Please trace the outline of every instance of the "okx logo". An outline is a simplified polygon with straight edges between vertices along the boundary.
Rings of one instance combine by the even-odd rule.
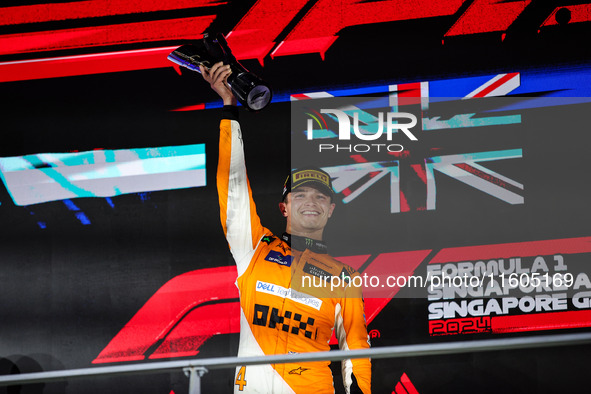
[[[311,339],[313,335],[315,336],[316,331],[313,326],[315,322],[313,318],[309,317],[304,321],[302,314],[285,311],[284,316],[280,316],[278,308],[272,308],[269,314],[270,307],[266,305],[255,304],[255,313],[252,324],[275,329],[281,327],[282,331],[297,335],[301,333],[307,338]]]

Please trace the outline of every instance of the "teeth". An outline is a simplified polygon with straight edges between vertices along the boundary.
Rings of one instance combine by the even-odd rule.
[[[316,215],[320,214],[318,212],[310,211],[304,211],[303,214],[311,214]]]

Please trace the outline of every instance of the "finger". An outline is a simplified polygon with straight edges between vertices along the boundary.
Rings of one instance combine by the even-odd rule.
[[[219,70],[223,68],[223,62],[217,62],[219,63],[215,63],[210,69],[209,72],[213,79],[214,77],[214,80],[216,76],[219,71]]]
[[[227,78],[232,72],[229,66],[228,66],[218,71],[218,72],[216,76],[216,80],[223,80]]]
[[[211,83],[211,78],[209,70],[204,66],[203,65],[199,65],[199,69],[204,80]]]
[[[199,68],[201,72],[201,75],[205,81],[211,85],[213,84],[212,77],[210,70],[206,67],[202,65],[199,65]]]
[[[229,85],[227,80],[229,76],[231,73],[231,71],[229,71],[220,74],[218,80],[216,81],[216,85],[221,86],[225,86],[223,87],[229,88]]]
[[[219,65],[221,66],[217,67],[212,76],[215,81],[219,80],[220,79],[220,75],[225,74],[230,70],[230,66],[228,65]]]

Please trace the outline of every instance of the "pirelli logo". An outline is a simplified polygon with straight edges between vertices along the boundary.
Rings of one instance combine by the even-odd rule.
[[[312,170],[303,170],[293,174],[293,184],[295,185],[306,180],[312,180],[319,181],[324,184],[328,187],[330,187],[330,180],[328,176],[318,171]]]
[[[254,310],[253,325],[268,327],[274,329],[279,329],[285,332],[297,335],[302,334],[308,339],[316,338],[317,329],[313,327],[315,322],[314,318],[310,317],[304,318],[301,314],[290,311],[286,311],[282,317],[277,308],[271,308],[266,305],[254,304]]]

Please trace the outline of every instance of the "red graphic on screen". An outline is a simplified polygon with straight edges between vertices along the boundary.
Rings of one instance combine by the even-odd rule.
[[[542,23],[541,27],[552,26],[568,23],[578,23],[587,22],[591,21],[591,4],[580,4],[576,5],[571,5],[564,7],[556,7],[549,17]]]
[[[172,67],[166,59],[171,42],[198,39],[217,20],[222,18],[229,2],[210,0],[175,0],[167,2],[148,1],[115,3],[105,0],[69,2],[3,7],[0,16],[0,26],[31,26],[31,31],[0,35],[0,55],[35,53],[35,59],[0,62],[0,82]],[[389,22],[421,21],[427,31],[433,18],[448,18],[450,29],[439,33],[443,40],[452,37],[487,33],[504,33],[530,6],[531,0],[502,2],[487,0],[475,0],[464,10],[465,0],[438,1],[434,0],[421,0],[413,2],[390,0],[369,2],[320,0],[311,4],[304,0],[281,2],[270,0],[259,0],[241,17],[233,28],[228,29],[227,39],[237,59],[258,59],[261,64],[267,58],[318,53],[323,58],[345,28]],[[558,16],[568,13],[567,23],[590,22],[589,3],[555,8],[538,28],[547,28],[557,24]],[[77,50],[97,47],[97,53],[54,55],[54,51]],[[109,51],[109,46],[143,44],[141,49]],[[100,24],[106,17],[124,18],[121,23]],[[146,56],[145,43],[150,44],[150,54],[159,53],[159,58]],[[175,11],[175,17],[164,18],[162,11]],[[51,23],[52,30],[38,30],[44,23]],[[39,54],[52,50],[52,55],[39,58]],[[72,21],[81,26],[72,28]]]
[[[163,2],[158,0],[126,1],[114,2],[110,0],[86,0],[77,2],[51,3],[8,7],[4,7],[0,16],[0,25],[12,25],[81,19],[98,17],[137,14],[141,14],[159,11],[178,10],[227,4],[223,1],[211,0],[170,0]]]
[[[441,335],[460,334],[487,333],[492,333],[491,321],[491,317],[487,316],[483,316],[481,317],[469,317],[458,319],[450,319],[429,321],[429,334],[433,336]]]
[[[337,34],[346,27],[369,24],[416,19],[420,19],[454,14],[462,4],[463,0],[434,1],[430,0],[422,0],[411,2],[407,2],[396,0],[389,0],[377,2],[360,2],[356,0],[348,0],[337,2],[330,0],[320,0],[314,6],[299,22],[296,26],[271,54],[272,57],[309,53],[319,53],[323,58],[326,52],[338,38]]]
[[[410,380],[406,373],[403,373],[392,394],[420,394]]]
[[[493,0],[475,0],[459,18],[445,35],[446,37],[480,33],[497,32],[505,32],[509,27],[525,9],[531,2],[531,0],[509,2]]]
[[[233,266],[197,270],[180,275],[169,281],[157,291],[113,339],[92,363],[101,363],[143,360],[147,357],[151,358],[193,356],[197,354],[201,345],[214,335],[239,332],[239,314],[238,291],[234,283],[237,273]]]
[[[197,40],[203,37],[203,32],[214,20],[216,16],[208,16],[196,17],[118,24],[90,27],[56,30],[28,33],[8,34],[0,36],[0,55],[58,50],[76,49],[101,46],[127,44],[134,44],[154,41],[192,39]],[[191,25],[191,29],[186,28]]]

